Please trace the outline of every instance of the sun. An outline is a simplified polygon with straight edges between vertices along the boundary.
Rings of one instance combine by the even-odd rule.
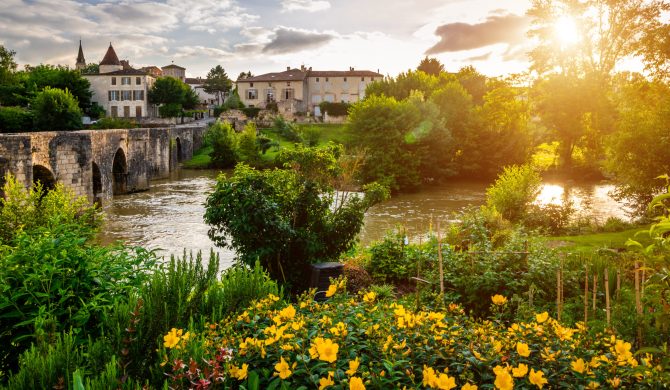
[[[562,16],[556,20],[554,24],[554,32],[555,36],[560,43],[562,47],[568,47],[573,45],[577,43],[580,39],[580,35],[577,24],[574,18],[567,16]]]

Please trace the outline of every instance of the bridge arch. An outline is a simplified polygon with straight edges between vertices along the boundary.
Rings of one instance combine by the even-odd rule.
[[[52,190],[56,184],[56,180],[52,172],[46,167],[42,165],[33,165],[33,184],[41,183],[43,191],[46,192]]]
[[[176,159],[177,163],[181,163],[183,159],[183,154],[181,142],[179,137],[177,137],[176,140]]]
[[[103,190],[102,179],[102,175],[98,165],[96,162],[92,162],[92,185],[93,203],[101,204],[101,197]]]
[[[127,184],[128,172],[126,156],[124,151],[122,148],[118,148],[114,155],[112,167],[112,179],[113,189],[112,193],[115,195],[127,193]]]

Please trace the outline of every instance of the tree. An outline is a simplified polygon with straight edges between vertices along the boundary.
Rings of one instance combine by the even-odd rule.
[[[237,152],[237,139],[236,134],[230,123],[218,121],[211,125],[205,135],[205,142],[213,148],[209,155],[211,159],[212,168],[233,168],[239,159]]]
[[[225,93],[231,90],[232,82],[227,75],[225,71],[221,65],[217,65],[208,72],[207,77],[203,85],[203,90],[208,93],[217,95],[217,101],[219,105],[223,102]]]
[[[253,77],[251,72],[249,71],[247,72],[242,72],[239,74],[237,79],[239,80],[240,79]]]
[[[83,112],[87,112],[90,108],[91,104],[92,93],[90,89],[90,82],[82,76],[79,71],[62,66],[43,65],[39,65],[30,69],[24,82],[26,87],[27,98],[32,98],[46,87],[57,88],[63,90],[68,90],[77,100],[79,106]]]
[[[2,45],[0,45],[0,83],[4,84],[9,76],[16,71],[17,65],[14,59],[16,52],[12,50],[7,49]]]
[[[45,87],[43,91],[39,92],[33,101],[32,108],[35,118],[35,127],[39,130],[74,130],[83,128],[82,119],[82,112],[75,97],[67,90],[62,90],[55,88]]]
[[[148,94],[148,98],[149,102],[163,105],[159,108],[159,112],[162,117],[175,117],[183,114],[183,109],[190,109],[195,108],[199,101],[197,94],[186,84],[175,77],[159,77],[154,83]]]
[[[254,122],[248,122],[245,126],[243,130],[238,136],[238,153],[241,160],[250,164],[256,164],[260,158],[259,146],[257,142],[257,130]]]
[[[445,71],[443,64],[435,58],[428,58],[427,56],[422,60],[417,68],[418,71],[422,71],[430,75],[436,76]]]
[[[98,74],[99,72],[99,64],[95,63],[90,63],[92,64],[88,64],[87,66],[80,70],[81,74]]]
[[[351,246],[362,225],[365,212],[371,206],[386,198],[388,192],[377,184],[364,187],[365,196],[350,195],[343,198],[325,181],[318,181],[303,173],[316,166],[337,166],[335,151],[331,148],[301,148],[296,158],[302,161],[311,161],[314,165],[307,166],[299,164],[293,169],[256,170],[240,163],[230,177],[220,176],[213,193],[207,198],[205,220],[210,225],[209,236],[217,245],[235,250],[241,263],[252,264],[258,260],[274,279],[284,283],[294,292],[303,291],[308,285],[310,264],[335,260]]]
[[[619,114],[616,130],[607,140],[608,150],[605,165],[606,170],[613,175],[616,186],[615,197],[621,200],[626,200],[637,216],[645,213],[647,204],[652,200],[653,196],[664,189],[663,181],[655,179],[659,174],[670,171],[670,139],[668,135],[668,123],[670,123],[670,112],[667,108],[670,104],[670,87],[666,84],[656,81],[650,81],[639,78],[619,84],[619,93],[616,98]]]
[[[661,14],[670,10],[670,6],[666,0],[586,0],[582,1],[564,0],[533,0],[531,9],[527,13],[533,20],[529,35],[537,40],[538,46],[530,52],[532,69],[541,74],[553,72],[556,68],[579,75],[591,74],[603,79],[611,74],[619,61],[625,57],[643,54],[652,54],[648,50],[654,47],[649,42],[657,39],[659,32],[667,31],[667,25],[661,21]],[[654,56],[646,55],[645,60],[650,61]]]

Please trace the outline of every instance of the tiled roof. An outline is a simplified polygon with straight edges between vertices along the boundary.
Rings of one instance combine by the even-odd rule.
[[[262,82],[285,81],[294,81],[296,80],[303,81],[308,73],[299,69],[291,69],[286,71],[273,73],[269,73],[261,75],[245,78],[241,78],[236,81],[239,82]]]
[[[134,69],[130,68],[132,69],[127,69],[104,73],[88,74],[84,76],[105,76],[109,75],[113,76],[120,75],[135,75],[139,76],[146,75],[151,75],[147,72],[142,70]]]
[[[185,78],[185,83],[188,84],[203,84],[206,80],[207,79],[199,78]]]
[[[376,72],[365,70],[351,70],[347,71],[308,71],[308,77],[382,77],[384,76]]]
[[[185,70],[185,68],[174,64],[169,64],[171,65],[163,66],[162,69],[171,68],[177,68],[183,70]]]
[[[110,42],[110,45],[105,55],[99,65],[121,65],[117,55]]]

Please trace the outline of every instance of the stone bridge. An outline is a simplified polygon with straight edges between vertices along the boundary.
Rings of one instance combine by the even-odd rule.
[[[150,187],[150,180],[167,178],[171,171],[175,170],[180,162],[191,158],[194,151],[201,146],[205,127],[172,127],[168,128],[93,130],[62,132],[45,132],[6,134],[0,134],[0,185],[4,182],[5,173],[9,172],[28,187],[39,180],[47,189],[53,187],[57,181],[72,189],[77,195],[85,196],[92,202],[104,202],[114,195],[146,190]]]

